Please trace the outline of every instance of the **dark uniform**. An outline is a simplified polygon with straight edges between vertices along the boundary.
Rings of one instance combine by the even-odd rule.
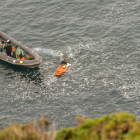
[[[67,61],[66,63],[65,59],[60,63],[62,64],[66,64],[67,66]]]
[[[6,52],[8,56],[11,56],[12,48],[11,44],[6,44],[5,46],[4,44],[4,49],[6,49]]]

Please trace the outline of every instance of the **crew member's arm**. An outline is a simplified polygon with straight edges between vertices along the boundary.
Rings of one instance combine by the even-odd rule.
[[[7,44],[5,45],[4,43],[3,46],[4,50],[7,46]]]

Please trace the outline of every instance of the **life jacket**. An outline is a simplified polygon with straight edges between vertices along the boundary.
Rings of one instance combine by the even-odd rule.
[[[11,47],[11,44],[3,44],[5,48],[9,46],[10,45]]]
[[[12,47],[12,51],[13,51],[15,47],[13,45]]]
[[[66,61],[62,61],[61,64],[67,64],[67,62]]]
[[[22,57],[21,60],[25,60],[25,57]]]

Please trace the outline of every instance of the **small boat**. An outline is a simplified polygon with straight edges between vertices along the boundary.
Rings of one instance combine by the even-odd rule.
[[[61,76],[68,68],[71,64],[67,63],[69,64],[61,64],[57,69],[55,72],[56,77],[57,76]]]
[[[5,41],[9,40],[11,41],[10,45],[11,43],[11,46],[20,46],[20,47],[24,52],[25,58],[24,60],[20,59],[16,59],[15,57],[10,56],[9,57],[6,53],[4,49],[2,50],[4,51],[0,52],[0,59],[7,62],[12,64],[15,65],[24,66],[28,67],[33,68],[37,66],[41,63],[42,59],[35,51],[29,48],[25,45],[24,45],[21,43],[12,38],[1,31],[0,32],[0,39],[4,40]],[[30,55],[34,58],[31,60],[25,59]]]

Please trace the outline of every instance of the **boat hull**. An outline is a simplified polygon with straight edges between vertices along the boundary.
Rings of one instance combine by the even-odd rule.
[[[0,38],[4,40],[11,40],[11,44],[15,46],[16,45],[20,46],[23,51],[27,54],[29,55],[30,54],[35,58],[32,60],[25,60],[17,59],[13,57],[7,55],[4,51],[2,52],[0,52],[0,59],[7,62],[12,64],[15,65],[20,65],[28,67],[33,68],[37,66],[41,63],[42,59],[35,51],[29,48],[25,45],[19,42],[7,35],[1,31],[0,32]]]
[[[66,71],[69,66],[68,67],[65,63],[64,65],[61,64],[57,69],[55,72],[56,77],[57,76],[60,76]]]

